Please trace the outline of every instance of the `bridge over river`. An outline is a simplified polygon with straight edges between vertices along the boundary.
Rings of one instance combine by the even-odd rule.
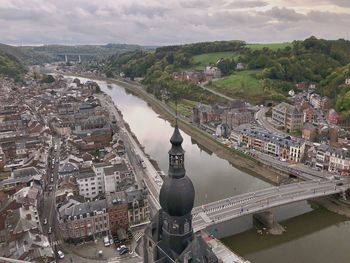
[[[285,205],[296,202],[340,193],[345,195],[345,193],[350,187],[350,181],[343,179],[338,180],[333,178],[318,176],[314,176],[308,173],[307,178],[308,180],[295,183],[271,187],[256,191],[234,196],[206,204],[196,207],[192,210],[193,218],[193,230],[199,231],[211,226],[236,218],[246,215],[257,213],[268,210],[272,208]],[[137,150],[138,154],[144,158],[146,166],[143,179],[150,193],[151,201],[156,209],[160,209],[158,198],[161,186],[161,179],[159,175],[155,170],[153,166],[143,154],[142,150]],[[134,141],[133,145],[137,148],[137,145]]]
[[[350,187],[350,183],[341,182],[338,180],[321,180],[317,181],[309,181],[273,187],[249,193],[242,194],[196,207],[192,210],[193,218],[193,227],[195,231],[201,230],[213,225],[217,224],[249,214],[258,213],[279,206],[285,205],[291,203],[339,193],[345,193]]]

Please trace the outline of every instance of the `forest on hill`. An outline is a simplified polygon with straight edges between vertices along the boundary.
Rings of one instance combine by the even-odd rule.
[[[0,45],[0,75],[18,80],[20,79],[22,74],[26,72],[26,68],[22,61],[22,59],[20,56],[16,56],[16,51],[11,48],[9,48],[9,46],[4,45]]]
[[[112,56],[108,59],[104,70],[109,77],[123,72],[125,76],[131,78],[140,77],[144,78],[143,82],[152,93],[159,94],[165,91],[170,94],[175,94],[200,101],[200,93],[197,94],[195,86],[189,83],[183,83],[183,86],[172,80],[172,73],[184,70],[191,70],[198,67],[198,55],[205,54],[215,54],[215,52],[221,52],[228,55],[213,63],[227,76],[235,73],[237,63],[244,63],[247,70],[256,72],[254,76],[258,80],[264,91],[269,91],[275,96],[271,99],[282,100],[289,90],[294,88],[297,83],[303,82],[316,84],[321,93],[330,97],[340,111],[350,110],[350,100],[339,97],[340,94],[346,95],[350,88],[343,85],[345,78],[350,77],[347,69],[350,62],[350,41],[342,39],[336,40],[327,40],[311,37],[301,41],[294,41],[288,44],[266,46],[260,49],[257,45],[249,45],[242,41],[225,41],[207,42],[175,46],[161,47],[152,52],[144,51],[136,51]],[[207,101],[212,99],[206,97]]]

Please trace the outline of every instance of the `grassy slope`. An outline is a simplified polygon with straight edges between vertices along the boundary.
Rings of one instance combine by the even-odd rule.
[[[184,99],[180,99],[182,100],[178,101],[177,110],[178,108],[178,113],[184,116],[189,117],[191,116],[193,111],[193,107],[195,107],[198,103],[199,102]],[[174,109],[176,108],[175,103],[174,101],[171,101],[167,104],[170,104],[168,105]]]
[[[255,103],[259,103],[265,98],[269,95],[264,91],[260,82],[255,76],[259,71],[251,70],[247,70],[245,71],[235,72],[235,73],[223,79],[216,81],[212,82],[210,88],[234,98],[242,98],[250,102]]]
[[[288,46],[292,46],[292,44],[287,42],[285,43],[276,43],[258,44],[247,44],[246,46],[254,50],[259,50],[265,48],[265,47],[273,50],[282,49],[283,49]]]
[[[219,52],[207,53],[199,55],[194,56],[193,58],[195,63],[196,63],[196,67],[195,68],[199,70],[204,68],[211,63],[214,64],[220,59],[223,58],[234,58],[238,55],[236,54],[238,53],[229,51],[227,52]]]

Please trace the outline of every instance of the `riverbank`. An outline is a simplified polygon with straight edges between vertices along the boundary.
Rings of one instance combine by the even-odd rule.
[[[340,215],[345,216],[350,219],[350,208],[349,204],[350,204],[348,201],[343,201],[330,197],[324,197],[322,198],[312,199],[311,202],[324,208],[327,209],[327,210]]]

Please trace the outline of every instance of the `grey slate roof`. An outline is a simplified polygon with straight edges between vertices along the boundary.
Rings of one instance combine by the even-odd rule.
[[[79,170],[77,166],[69,162],[68,162],[64,164],[63,164],[61,168],[59,169],[59,173],[64,174],[69,173],[73,173]]]
[[[13,177],[16,178],[21,178],[25,177],[32,176],[40,174],[40,172],[34,167],[26,167],[28,168],[23,168],[17,169],[13,171]]]
[[[264,141],[269,141],[282,146],[298,146],[302,145],[303,141],[298,139],[293,140],[288,138],[289,137],[283,137],[272,133],[262,128],[253,126],[251,125],[241,125],[237,127],[233,129],[233,130],[246,135],[263,140]]]
[[[61,216],[68,218],[70,216],[76,216],[83,215],[88,213],[92,213],[95,211],[102,211],[102,210],[107,208],[107,204],[106,200],[96,200],[98,201],[94,201],[77,204],[74,204],[67,208],[63,209]]]

